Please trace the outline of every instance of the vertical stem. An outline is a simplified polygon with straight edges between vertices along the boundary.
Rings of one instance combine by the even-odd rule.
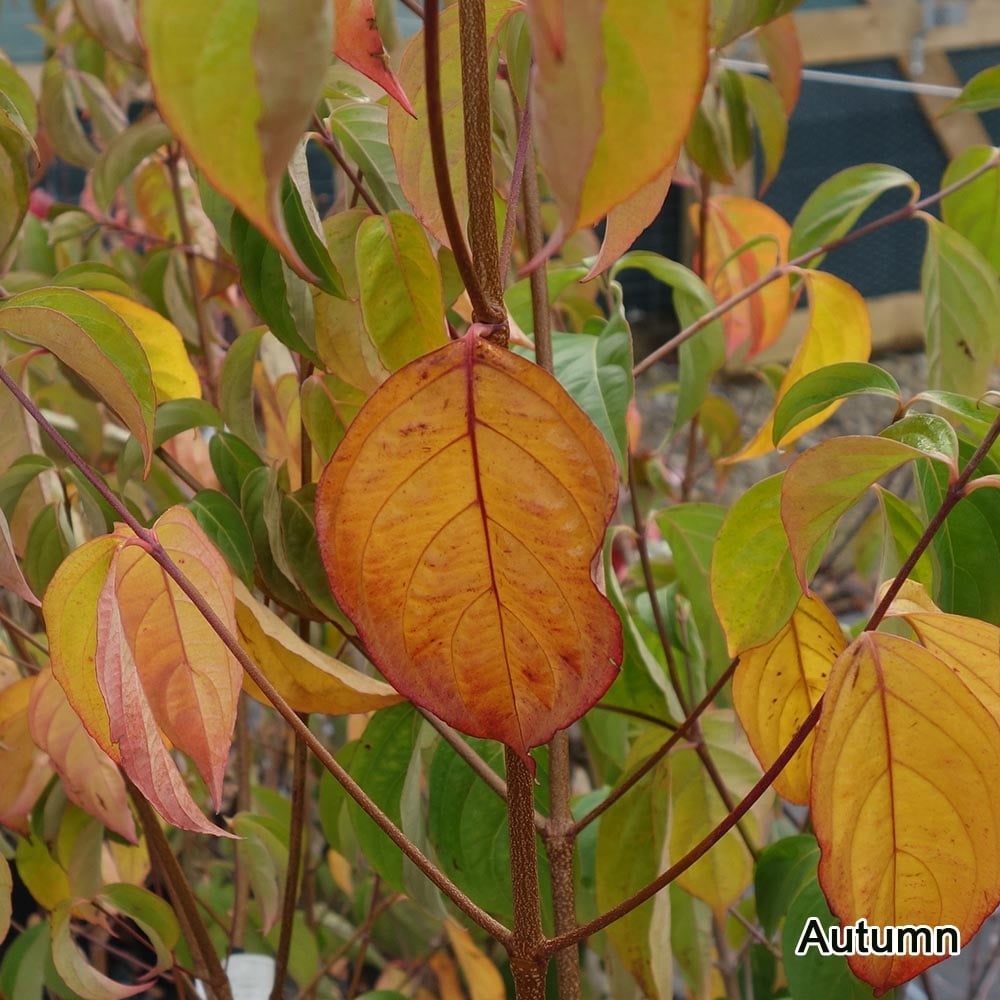
[[[488,76],[489,61],[487,43],[485,0],[459,0],[459,18],[466,171],[469,194],[469,217],[468,228],[474,267],[483,296],[482,308],[474,308],[474,320],[481,323],[506,326],[506,313],[502,300],[502,289],[494,203],[494,182],[492,160],[491,82]]]
[[[574,865],[575,838],[572,832],[573,819],[570,807],[570,773],[569,734],[564,730],[556,734],[549,744],[550,816],[545,842],[550,868],[550,880],[552,892],[555,930],[556,934],[568,933],[577,926],[575,898]],[[578,1000],[581,996],[581,977],[578,948],[566,948],[555,955],[560,1000]]]
[[[199,911],[196,898],[160,826],[158,816],[141,792],[128,782],[130,795],[139,817],[151,856],[160,872],[196,962],[196,971],[203,978],[210,993],[219,1000],[233,1000],[228,977],[217,955]]]
[[[531,270],[529,278],[535,341],[536,362],[551,373],[553,369],[553,356],[551,332],[551,316],[547,280],[547,266],[543,264]],[[544,245],[544,235],[541,222],[540,203],[535,157],[533,146],[529,143],[526,156],[522,186],[525,221],[525,240],[529,259],[537,259]],[[526,119],[525,127],[530,127],[530,119]]]
[[[250,790],[250,758],[251,752],[247,716],[248,702],[246,692],[241,692],[235,733],[236,747],[237,812],[247,812],[251,809]],[[230,936],[230,947],[236,949],[244,948],[249,902],[249,880],[247,871],[234,844],[234,905]]]
[[[513,936],[507,947],[518,1000],[544,1000],[546,960],[541,961],[535,956],[544,939],[541,921],[540,900],[534,820],[533,779],[520,757],[510,748],[505,748],[505,759],[508,796],[508,825],[510,842],[514,919]]]
[[[205,379],[210,403],[218,405],[218,389],[213,340],[203,301],[199,289],[195,255],[192,251],[193,243],[181,186],[178,165],[180,154],[179,148],[173,148],[166,159],[181,236],[184,247],[186,266],[201,348],[205,365]]]

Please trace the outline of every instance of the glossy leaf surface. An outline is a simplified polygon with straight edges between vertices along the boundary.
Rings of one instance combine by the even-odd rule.
[[[470,335],[414,362],[388,381],[358,415],[320,480],[316,503],[317,534],[335,598],[354,623],[376,665],[399,691],[467,733],[500,739],[524,755],[583,713],[610,685],[621,659],[621,632],[617,614],[592,583],[592,565],[617,498],[617,474],[606,443],[557,382],[537,367]]]

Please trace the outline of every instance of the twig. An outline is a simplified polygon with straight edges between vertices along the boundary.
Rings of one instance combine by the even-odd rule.
[[[372,195],[363,184],[360,174],[355,172],[343,154],[327,128],[318,115],[314,115],[314,121],[317,131],[312,133],[320,144],[330,155],[351,183],[357,195],[361,197],[373,214],[382,214],[382,210]]]
[[[529,154],[531,133],[530,120],[530,91],[523,111],[519,115],[516,97],[511,86],[511,96],[514,103],[514,112],[519,121],[517,145],[508,194],[499,258],[499,273],[502,279],[506,276],[509,270],[517,219],[517,204],[520,196],[526,161]]]
[[[457,267],[476,315],[489,315],[489,304],[480,286],[452,192],[445,139],[440,77],[439,14],[437,2],[427,4],[424,15],[424,50],[428,132],[436,187],[443,219]]]

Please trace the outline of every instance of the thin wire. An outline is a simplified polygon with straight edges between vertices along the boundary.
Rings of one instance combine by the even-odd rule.
[[[955,98],[962,92],[962,88],[952,86],[906,80],[900,80],[810,69],[803,69],[800,74],[803,80],[883,91],[892,91],[934,97]],[[769,75],[767,64],[739,59],[724,58],[719,61],[725,68],[763,75]]]

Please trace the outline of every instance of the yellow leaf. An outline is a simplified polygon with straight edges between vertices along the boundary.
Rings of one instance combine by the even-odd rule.
[[[866,632],[846,649],[832,669],[813,754],[812,820],[822,851],[818,876],[833,913],[846,925],[863,918],[871,925],[954,925],[966,942],[1000,901],[1000,804],[995,777],[1000,753],[1000,729],[992,716],[941,659],[923,647],[894,635]],[[848,958],[853,972],[881,993],[912,978],[944,956],[922,955],[854,955]]]
[[[923,585],[911,579],[907,579],[903,583],[889,607],[886,615],[903,615],[913,612],[931,612],[938,613],[942,611],[933,601]],[[892,581],[885,581],[877,590],[874,602],[875,606],[879,605]]]
[[[471,1000],[505,1000],[506,990],[501,976],[496,966],[476,945],[468,932],[455,920],[449,917],[444,922],[445,930],[467,986]]]
[[[60,774],[67,797],[85,811],[132,843],[136,843],[137,836],[125,786],[117,767],[87,732],[50,669],[46,668],[36,676],[29,708],[29,720],[32,738],[41,749],[48,753],[53,765]]]
[[[28,676],[0,690],[0,773],[4,774],[0,786],[0,824],[23,833],[27,833],[27,818],[36,801],[50,779],[52,772],[47,756],[32,740],[28,723],[28,705],[35,678]]]
[[[666,0],[652,5],[642,0],[578,0],[559,24],[545,6],[534,2],[527,9],[535,60],[532,82],[532,107],[539,160],[557,203],[565,236],[597,221],[657,179],[675,161],[700,98],[708,69],[708,0]]]
[[[773,639],[765,644],[742,652],[733,682],[734,705],[752,747],[763,768],[771,766],[824,692],[831,667],[847,644],[836,619],[823,602],[815,597],[803,596],[789,621]],[[792,803],[808,804],[811,774],[811,756],[814,736],[810,735],[773,783],[774,789]]]
[[[669,848],[671,859],[680,859],[728,815],[729,811],[693,747],[672,752],[670,759],[671,804]],[[743,893],[753,880],[754,860],[739,831],[734,828],[715,844],[709,852],[678,877],[677,882],[683,889],[708,903],[719,918],[724,920],[725,912]],[[739,801],[759,779],[761,772],[733,713],[726,709],[704,714],[701,723],[705,743],[732,801]],[[769,790],[741,822],[753,842],[764,843],[773,796]]]
[[[358,414],[320,480],[315,506],[320,550],[336,600],[355,625],[376,665],[397,690],[467,734],[502,740],[523,756],[580,716],[610,686],[621,660],[621,625],[616,612],[594,585],[595,562],[617,499],[617,472],[603,437],[555,379],[536,366],[471,334],[409,364],[385,383]]]
[[[281,190],[284,173],[315,108],[329,60],[332,37],[332,6],[328,0],[286,0],[280,4],[251,0],[228,0],[206,7],[202,0],[145,0],[140,6],[140,26],[148,57],[149,74],[160,113],[212,184],[228,197],[266,237],[272,241],[305,278],[311,276],[290,242],[281,207]]]
[[[857,291],[845,282],[825,272],[803,271],[802,276],[808,290],[810,302],[810,322],[809,327],[778,389],[774,407],[760,430],[737,454],[722,460],[722,464],[741,462],[773,451],[772,436],[773,418],[775,410],[789,388],[808,373],[835,363],[852,361],[867,362],[871,351],[871,329],[866,305]],[[839,408],[841,401],[837,401],[820,412],[798,424],[781,439],[777,447],[784,448],[828,419]]]
[[[110,292],[96,290],[89,293],[113,310],[129,327],[144,350],[149,361],[158,404],[168,400],[201,396],[201,387],[197,373],[190,361],[181,333],[174,324],[153,310],[126,297]]]
[[[236,603],[236,618],[241,644],[286,701],[298,712],[315,712],[338,715],[373,711],[402,701],[403,697],[383,682],[367,676],[307,644],[275,614],[255,599],[240,581],[234,580]],[[252,680],[246,676],[243,682],[244,690],[264,705],[271,704]]]
[[[788,223],[773,209],[754,199],[731,196],[715,196],[706,205],[708,227],[704,234],[705,280],[719,303],[740,292],[778,264],[787,260],[790,231]],[[775,342],[783,330],[791,308],[789,277],[782,276],[731,309],[723,317],[729,355],[746,345],[748,358]],[[697,234],[701,215],[694,209],[690,215]],[[740,249],[752,241],[757,241],[745,249]]]

